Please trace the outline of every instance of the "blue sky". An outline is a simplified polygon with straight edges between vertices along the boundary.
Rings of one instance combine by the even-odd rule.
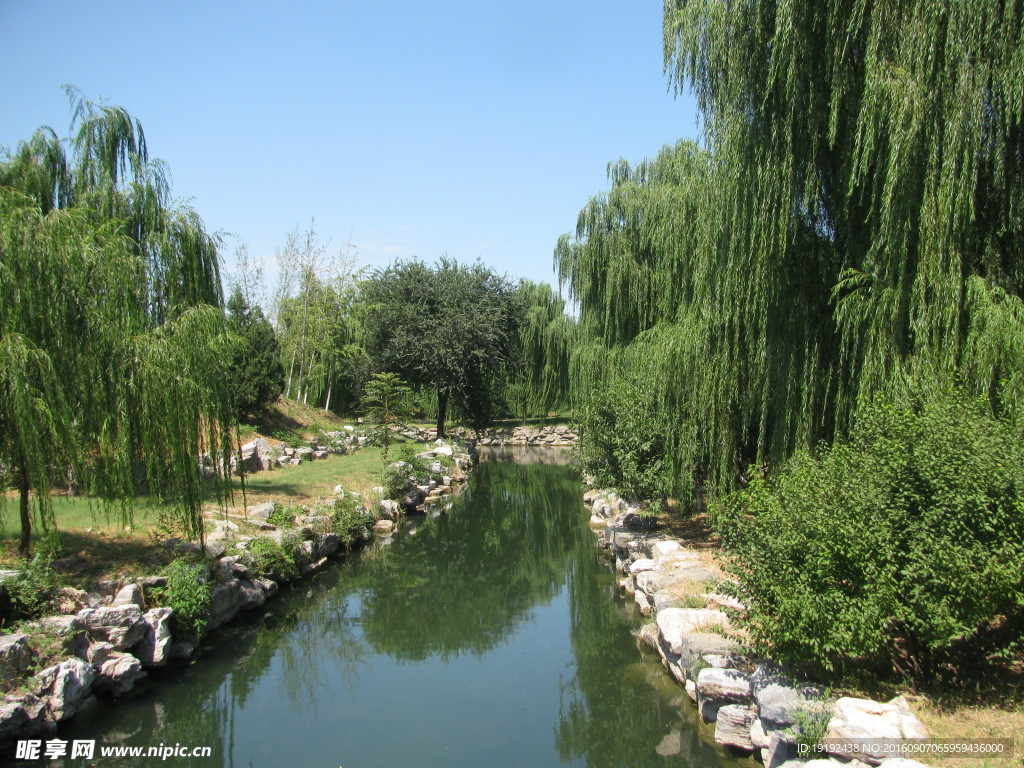
[[[266,260],[272,277],[274,249],[283,245],[286,232],[310,223],[335,251],[351,238],[364,265],[381,266],[398,257],[416,255],[430,262],[443,253],[460,260],[481,259],[501,273],[554,283],[552,251],[559,234],[575,228],[576,214],[590,196],[606,188],[606,163],[622,156],[635,162],[683,136],[695,138],[699,130],[692,98],[672,96],[662,73],[661,0],[556,0],[497,3],[438,0],[434,2],[172,2],[57,2],[0,0],[0,80],[3,84],[0,142],[13,146],[43,123],[66,135],[70,112],[60,85],[73,82],[87,96],[123,106],[143,123],[151,154],[169,163],[176,196],[190,200],[210,229],[230,233],[223,254],[230,269],[235,241],[245,241],[253,258]]]

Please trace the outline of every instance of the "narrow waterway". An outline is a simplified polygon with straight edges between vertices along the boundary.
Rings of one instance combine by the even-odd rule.
[[[230,629],[228,638],[190,667],[165,673],[141,696],[102,707],[97,716],[61,732],[64,739],[96,739],[95,760],[65,760],[64,765],[133,766],[149,764],[270,768],[526,767],[561,766],[724,766],[738,763],[700,737],[696,723],[680,716],[681,688],[669,679],[655,658],[642,656],[629,632],[638,622],[633,606],[615,597],[614,576],[599,558],[581,504],[579,475],[557,461],[558,454],[534,448],[528,464],[511,452],[486,454],[469,487],[441,517],[412,518],[390,546],[373,545],[364,554],[305,583],[270,604],[266,613]],[[100,758],[102,746],[211,747],[211,757]]]

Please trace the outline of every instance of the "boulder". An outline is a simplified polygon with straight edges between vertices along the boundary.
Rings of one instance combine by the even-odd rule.
[[[329,556],[334,554],[340,549],[341,543],[339,536],[333,533],[318,534],[315,540],[315,551],[318,556]]]
[[[115,595],[111,604],[114,606],[131,605],[135,605],[142,608],[144,604],[142,592],[138,584],[131,582],[121,588]]]
[[[702,699],[709,699],[723,703],[734,703],[745,704],[752,701],[752,696],[750,680],[745,674],[733,669],[705,668],[700,671],[696,679],[696,685],[698,696]]]
[[[836,756],[844,756],[840,746],[845,742],[856,739],[910,739],[927,738],[928,734],[923,724],[909,709],[904,699],[897,698],[888,703],[880,703],[872,700],[848,697],[844,697],[835,702],[823,740],[837,744]],[[853,755],[856,759],[877,765],[886,755],[879,744],[873,751],[869,745],[862,745],[862,750]]]
[[[94,684],[95,690],[114,696],[120,696],[131,690],[140,680],[145,678],[147,674],[143,671],[141,662],[133,655],[114,651],[110,657],[100,665]]]
[[[248,513],[250,517],[264,520],[268,519],[275,512],[275,506],[274,502],[265,502],[250,508],[249,507]]]
[[[227,623],[237,616],[240,609],[239,583],[237,579],[232,580],[213,589],[211,595],[210,613],[205,632],[211,631]]]
[[[173,609],[168,607],[158,607],[150,610],[142,616],[146,626],[146,631],[141,641],[134,647],[133,652],[144,666],[159,666],[165,664],[167,660],[172,639],[170,624]]]
[[[32,662],[32,652],[28,644],[28,639],[26,634],[13,634],[0,636],[0,681],[8,683],[27,671]]]
[[[401,507],[407,510],[412,510],[423,504],[426,498],[427,491],[418,486],[413,486],[403,497],[400,502]]]
[[[656,568],[656,564],[654,560],[643,558],[632,561],[628,572],[636,574],[646,571],[651,571]]]
[[[652,557],[657,560],[669,554],[677,551],[681,549],[680,545],[677,541],[665,540],[654,542],[651,547],[652,553]]]
[[[789,729],[766,732],[768,746],[762,749],[761,756],[765,768],[778,768],[782,765],[796,761],[799,757],[796,735]]]
[[[798,685],[793,678],[775,664],[762,664],[751,674],[751,684],[760,719],[770,724],[771,728],[783,728],[796,724],[799,712],[807,709],[807,687]]]
[[[692,669],[709,655],[733,657],[739,654],[740,644],[734,640],[715,634],[697,632],[681,636],[679,646],[682,662],[688,669]]]
[[[666,608],[659,612],[656,619],[660,633],[664,641],[676,655],[682,655],[682,641],[685,636],[694,633],[700,632],[701,628],[714,625],[723,626],[727,625],[727,616],[720,611],[704,609]],[[641,581],[649,573],[640,573],[637,578],[637,585],[638,589],[642,588]]]
[[[717,715],[714,738],[716,742],[731,747],[751,751],[755,748],[751,738],[751,727],[756,718],[753,708],[748,706],[734,705],[727,705],[719,708]]]
[[[373,532],[377,534],[390,534],[394,529],[394,521],[383,519],[374,523],[373,528]]]
[[[36,694],[48,700],[50,709],[54,719],[58,722],[70,718],[86,705],[91,696],[92,686],[97,674],[96,667],[78,658],[70,658],[40,672],[36,677]]]
[[[193,643],[185,641],[181,641],[171,645],[168,650],[168,658],[178,660],[188,660],[193,654],[196,647]]]
[[[110,642],[116,650],[124,650],[140,641],[146,632],[146,625],[142,618],[141,607],[132,603],[124,605],[82,609],[77,615],[91,639]]]
[[[266,598],[264,591],[258,586],[249,581],[241,580],[238,583],[239,610],[249,610],[264,605]]]
[[[261,577],[258,577],[251,579],[251,583],[258,588],[264,593],[265,597],[269,597],[277,593],[278,589],[278,583],[270,579]]]

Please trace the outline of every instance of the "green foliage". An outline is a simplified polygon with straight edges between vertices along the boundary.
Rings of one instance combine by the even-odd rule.
[[[271,436],[275,439],[283,442],[292,448],[300,447],[305,442],[301,434],[293,431],[285,430],[275,430]]]
[[[398,499],[405,493],[410,484],[410,477],[415,471],[411,464],[400,461],[386,465],[382,473],[382,485],[385,497],[389,499]]]
[[[369,435],[371,440],[382,447],[382,460],[387,464],[389,448],[393,441],[393,429],[397,428],[410,417],[412,408],[411,390],[396,373],[374,373],[364,387],[361,405],[372,427]]]
[[[827,689],[820,697],[811,699],[795,712],[795,723],[794,728],[798,753],[812,756],[818,753],[818,745],[824,737],[827,731],[832,712],[832,698],[831,689]]]
[[[164,570],[167,580],[166,586],[156,591],[156,597],[164,605],[174,610],[171,621],[172,633],[176,639],[197,642],[202,636],[208,620],[211,603],[211,586],[205,582],[206,567],[180,558],[171,562]]]
[[[469,266],[444,258],[433,268],[417,260],[399,261],[386,269],[374,272],[364,286],[363,295],[366,305],[366,347],[377,368],[397,373],[412,385],[436,390],[438,401],[438,434],[443,436],[449,400],[459,407],[474,428],[481,428],[493,415],[504,374],[518,365],[519,331],[525,303],[510,281],[478,262]]]
[[[5,610],[4,623],[15,620],[37,618],[53,608],[57,587],[57,579],[50,566],[49,560],[38,553],[31,561],[27,561],[19,571],[18,576],[3,581],[3,589],[6,593],[9,603]]]
[[[287,234],[286,247],[277,251],[279,279],[273,303],[275,325],[287,370],[285,394],[302,403],[322,402],[324,410],[353,409],[368,373],[368,360],[362,345],[361,310],[357,287],[362,270],[356,268],[350,244],[337,254],[331,254],[325,244],[321,243],[312,225],[304,234],[297,229]]]
[[[581,209],[574,234],[562,237],[555,252],[559,278],[579,307],[579,335],[571,347],[570,370],[573,403],[587,403],[594,383],[630,370],[645,377],[666,420],[663,480],[681,495],[698,486],[718,491],[736,488],[747,465],[777,465],[793,452],[846,436],[875,397],[893,399],[917,392],[930,399],[957,382],[973,396],[986,396],[991,409],[1024,424],[1024,267],[1019,256],[1024,238],[1024,142],[1023,17],[1018,7],[994,0],[971,3],[784,3],[777,0],[725,3],[714,0],[667,0],[664,15],[664,63],[677,90],[694,89],[706,132],[704,147],[683,141],[634,166],[623,160],[609,165],[609,189]]]
[[[581,452],[585,470],[594,475],[598,487],[615,486],[626,497],[638,499],[654,498],[667,493],[664,469],[666,442],[664,420],[640,382],[622,377],[617,377],[591,390],[588,397],[576,411],[583,437]]]
[[[828,673],[845,674],[867,665],[877,671],[891,669],[920,684],[952,678],[994,654],[1009,653],[1019,645],[1024,617],[1024,449],[1010,426],[986,414],[987,405],[951,397],[916,407],[877,406],[868,411],[847,443],[796,455],[776,476],[759,477],[712,508],[713,518],[733,556],[731,563],[742,582],[739,595],[749,609],[748,628],[755,643],[783,662],[804,665],[812,658]]]
[[[364,513],[361,498],[351,493],[347,493],[333,503],[330,516],[330,531],[338,535],[344,545],[348,547],[367,536],[371,520]]]
[[[292,508],[275,506],[275,511],[268,517],[267,522],[280,528],[291,528],[295,527],[295,522],[294,518],[295,512]]]
[[[141,479],[151,493],[173,501],[185,527],[197,537],[201,524],[199,512],[206,492],[194,465],[201,446],[212,453],[229,449],[232,419],[230,382],[224,370],[233,345],[223,326],[216,240],[205,232],[195,211],[172,203],[164,165],[149,159],[141,126],[120,108],[92,104],[70,88],[75,135],[68,147],[48,129],[42,129],[0,163],[0,345],[0,457],[20,495],[21,552],[27,556],[34,522],[50,531],[55,524],[49,491],[54,477],[70,478],[84,490],[116,502],[125,522],[131,522],[131,502]]]
[[[251,540],[248,550],[249,558],[249,567],[257,573],[266,575],[270,578],[280,581],[289,581],[297,579],[299,574],[297,553],[293,542],[287,539],[280,544],[265,536],[260,536]]]
[[[239,338],[240,342],[230,363],[229,371],[240,417],[260,412],[277,399],[284,389],[284,371],[281,359],[281,349],[272,327],[258,306],[252,307],[246,302],[240,289],[236,288],[232,293],[226,305],[228,313],[228,330]]]

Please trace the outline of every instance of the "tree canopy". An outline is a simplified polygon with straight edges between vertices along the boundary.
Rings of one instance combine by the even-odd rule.
[[[609,166],[610,188],[582,209],[575,233],[562,239],[555,253],[560,278],[579,305],[582,340],[575,348],[571,370],[575,403],[626,375],[643,378],[662,421],[668,487],[682,494],[698,484],[725,489],[741,479],[749,463],[775,464],[796,450],[847,434],[873,400],[936,396],[955,384],[988,399],[992,410],[1020,422],[1024,377],[1024,307],[1021,302],[1024,183],[1024,13],[1019,4],[903,1],[887,3],[667,0],[664,17],[665,66],[676,89],[694,88],[706,132],[704,146],[683,142],[634,167],[622,160]]]
[[[29,493],[35,493],[38,522],[53,531],[53,513],[49,492],[56,478],[118,502],[126,518],[141,475],[149,492],[175,501],[187,531],[199,537],[202,494],[195,458],[201,447],[212,452],[230,446],[231,398],[224,362],[229,358],[233,339],[225,333],[215,239],[206,233],[193,209],[172,203],[163,164],[149,159],[141,125],[121,108],[95,105],[70,88],[73,139],[61,141],[50,128],[42,128],[0,163],[0,375],[0,454],[6,481],[19,489],[23,555],[29,552],[32,523]]]
[[[396,373],[413,385],[436,390],[438,406],[438,435],[443,435],[449,400],[460,408],[474,427],[479,428],[491,418],[503,377],[517,365],[518,337],[524,303],[511,282],[478,262],[467,266],[445,257],[434,268],[416,259],[402,260],[372,274],[364,285],[366,348],[377,369]]]

